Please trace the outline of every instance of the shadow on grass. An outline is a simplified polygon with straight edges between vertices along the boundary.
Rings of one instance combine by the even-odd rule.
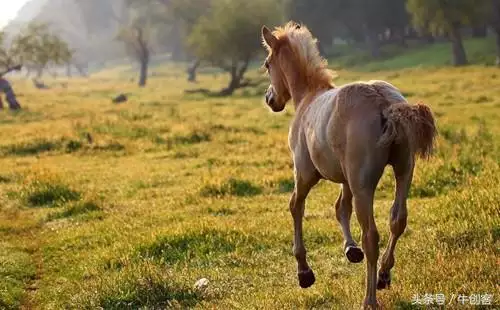
[[[79,200],[81,196],[79,192],[72,189],[65,184],[40,181],[37,180],[24,188],[20,194],[21,197],[29,207],[53,207],[67,202]]]
[[[140,246],[137,250],[139,257],[143,259],[152,259],[160,261],[167,264],[174,264],[182,262],[188,262],[191,264],[200,264],[204,265],[214,263],[228,254],[235,252],[244,253],[255,253],[266,249],[270,246],[252,236],[246,235],[241,232],[235,231],[222,231],[210,229],[206,229],[201,231],[191,232],[175,236],[164,236],[147,245]]]
[[[243,197],[246,196],[254,196],[258,195],[262,193],[262,188],[253,184],[249,181],[231,178],[222,184],[218,185],[205,185],[200,191],[200,195],[204,197],[212,197],[235,196]]]
[[[216,97],[226,97],[234,95],[237,90],[243,90],[242,97],[259,96],[263,96],[262,88],[262,84],[269,82],[264,79],[259,79],[257,80],[246,80],[241,83],[239,87],[236,88],[232,91],[226,88],[218,91],[214,91],[204,88],[191,89],[185,90],[185,94],[200,94],[210,98]],[[258,91],[251,94],[246,90],[249,88],[257,88]]]
[[[178,277],[174,277],[171,273],[156,265],[148,263],[138,265],[134,265],[124,269],[117,273],[108,276],[104,275],[93,283],[82,288],[81,292],[71,300],[72,304],[70,308],[101,309],[168,309],[172,308],[183,309],[188,309],[194,307],[204,298],[201,294],[178,282]]]
[[[48,221],[65,218],[76,218],[83,219],[102,216],[102,208],[96,203],[92,201],[80,201],[65,207],[63,210],[50,214],[47,218]]]
[[[62,138],[54,140],[40,139],[8,145],[0,146],[0,157],[5,156],[17,156],[21,157],[30,156],[34,156],[47,153],[75,153],[79,151],[100,151],[107,152],[105,151],[116,152],[121,151],[125,149],[125,146],[114,141],[104,145],[95,145],[75,139]]]

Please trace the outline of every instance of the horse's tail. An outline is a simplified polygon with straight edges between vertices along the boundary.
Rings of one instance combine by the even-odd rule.
[[[393,86],[388,83],[382,82],[375,82],[374,85],[378,93],[382,95],[388,103],[382,112],[383,117],[385,120],[385,126],[384,131],[378,142],[381,146],[387,146],[393,143],[402,143],[408,145],[412,153],[418,155],[422,158],[427,158],[432,154],[437,133],[435,121],[434,117],[429,107],[424,104],[417,104],[413,105],[409,104],[400,92]]]

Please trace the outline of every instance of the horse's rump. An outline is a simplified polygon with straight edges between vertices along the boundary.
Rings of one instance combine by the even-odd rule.
[[[380,147],[388,147],[393,143],[404,145],[409,148],[412,154],[417,154],[424,158],[428,157],[432,153],[436,131],[435,120],[428,106],[423,104],[410,104],[396,87],[387,82],[378,80],[364,82],[356,82],[342,86],[337,96],[337,104],[342,118],[351,118],[353,113],[363,114],[360,116],[370,121],[370,113],[377,113],[376,117],[381,116],[382,135],[378,138],[377,145]]]

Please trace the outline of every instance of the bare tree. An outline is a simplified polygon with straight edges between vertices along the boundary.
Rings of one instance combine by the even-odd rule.
[[[139,79],[138,86],[143,87],[147,84],[148,70],[152,52],[158,44],[159,29],[166,24],[167,16],[164,5],[156,0],[127,0],[127,6],[121,16],[115,19],[119,21],[121,25],[121,29],[118,35],[118,39],[123,42],[127,53],[139,63]]]

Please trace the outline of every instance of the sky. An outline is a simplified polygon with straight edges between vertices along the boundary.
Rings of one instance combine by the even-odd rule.
[[[2,27],[6,25],[9,21],[16,17],[16,15],[19,10],[28,0],[0,0],[0,27]]]

